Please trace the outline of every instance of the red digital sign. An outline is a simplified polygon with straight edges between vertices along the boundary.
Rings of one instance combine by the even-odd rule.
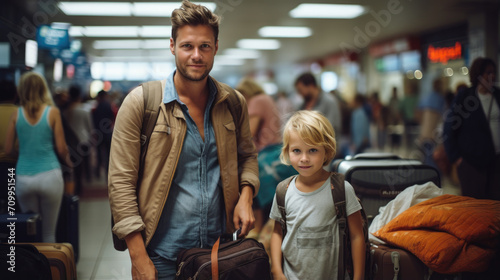
[[[450,60],[454,60],[462,58],[462,46],[460,42],[456,42],[454,46],[446,47],[435,47],[431,45],[428,47],[427,52],[427,56],[430,61],[434,63],[439,63],[446,64]]]

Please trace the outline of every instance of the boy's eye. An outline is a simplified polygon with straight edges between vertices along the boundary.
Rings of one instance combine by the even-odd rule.
[[[311,151],[309,152],[313,153],[319,151],[317,149],[313,148],[309,150]]]
[[[293,149],[292,152],[295,153],[300,153],[300,150],[298,149]]]

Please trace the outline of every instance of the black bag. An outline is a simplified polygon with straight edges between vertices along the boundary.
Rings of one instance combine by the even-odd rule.
[[[179,253],[177,260],[177,271],[176,280],[199,279],[244,280],[271,280],[271,275],[269,258],[262,244],[255,240],[250,238],[227,242],[219,245],[220,237],[211,249],[197,248],[184,250]]]
[[[56,231],[56,240],[58,243],[62,243],[66,242],[71,244],[74,251],[75,261],[78,261],[79,253],[79,197],[76,195],[69,195],[65,194],[62,201]]]
[[[48,259],[43,254],[38,251],[36,247],[30,244],[0,244],[0,274],[2,279],[9,280],[24,280],[28,279],[33,280],[52,280],[50,265]]]

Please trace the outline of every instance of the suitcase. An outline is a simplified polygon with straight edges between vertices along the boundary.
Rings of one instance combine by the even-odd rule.
[[[59,243],[70,243],[73,247],[75,257],[75,261],[78,262],[79,254],[79,197],[76,195],[67,195],[65,194],[62,201],[56,231],[56,241]]]
[[[4,214],[0,214],[0,242],[4,242],[7,243],[9,239],[13,239],[17,242],[42,242],[41,218],[38,213],[11,213]]]
[[[441,184],[439,172],[433,167],[423,164],[419,160],[403,159],[396,155],[389,153],[361,153],[351,158],[335,160],[332,164],[332,171],[338,172],[345,175],[345,180],[349,182],[353,187],[362,204],[369,219],[372,220],[379,212],[379,208],[385,205],[405,189],[410,186],[417,184],[423,184],[431,181],[441,188]]]
[[[49,262],[45,255],[41,254],[36,248],[36,247],[30,244],[0,244],[0,275],[2,280],[24,280],[28,279],[33,280],[51,280],[52,278]]]
[[[371,279],[376,280],[404,280],[408,279],[417,280],[421,280],[428,279],[430,272],[426,265],[418,258],[409,252],[403,249],[395,248],[384,245],[378,245],[372,244],[370,251],[371,255],[372,268]]]
[[[52,276],[52,280],[77,280],[77,274],[74,253],[72,245],[69,243],[32,243],[42,254],[46,256],[49,262]]]
[[[240,280],[271,280],[271,275],[269,258],[262,244],[251,238],[227,242],[219,245],[219,239],[212,249],[202,248],[196,248],[184,250],[179,253],[176,264],[177,268],[176,280],[201,279]]]

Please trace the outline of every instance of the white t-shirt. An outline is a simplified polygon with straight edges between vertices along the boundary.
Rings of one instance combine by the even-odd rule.
[[[492,135],[494,145],[496,154],[500,154],[500,113],[499,106],[496,101],[492,94],[478,94],[478,96],[487,119],[487,121],[489,117],[489,124]]]
[[[285,199],[285,203],[287,227],[287,232],[281,247],[284,259],[283,271],[288,280],[298,279],[302,280],[313,279],[336,279],[339,249],[339,232],[335,209],[330,186],[330,180],[326,180],[324,184],[316,191],[308,193],[301,192],[295,187],[296,176],[290,184]],[[346,208],[348,216],[360,210],[361,206],[356,197],[353,187],[345,180]],[[269,218],[279,221],[281,217],[277,204],[275,195]]]

